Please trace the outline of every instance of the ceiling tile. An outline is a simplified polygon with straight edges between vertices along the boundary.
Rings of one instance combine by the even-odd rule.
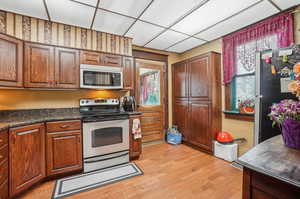
[[[22,14],[28,16],[35,17],[43,19],[48,19],[47,15],[43,2],[43,0],[2,0],[0,2],[0,9],[3,10],[13,12],[20,14]]]
[[[99,0],[75,0],[75,1],[90,5],[95,7],[97,5],[97,1]]]
[[[130,26],[134,21],[134,19],[120,15],[98,9],[95,19],[93,29],[97,29],[96,30],[110,33],[114,34],[123,35],[125,32]]]
[[[293,6],[300,5],[300,0],[273,0],[274,3],[278,5],[281,9],[287,9]]]
[[[206,41],[200,40],[192,37],[188,39],[183,41],[184,42],[181,42],[167,49],[169,51],[180,53],[181,53],[187,50],[191,49],[195,47],[203,44],[207,42],[204,42]]]
[[[131,28],[127,34],[125,35],[132,38],[133,38],[133,44],[137,45],[142,46],[145,44],[156,35],[162,31],[164,30],[164,29],[158,26],[153,25],[148,23],[145,23],[141,21],[137,21]]]
[[[185,35],[174,31],[168,30],[155,39],[145,46],[148,47],[162,50],[167,48],[173,44],[177,42],[187,38],[188,36]]]
[[[134,17],[138,17],[151,1],[152,0],[100,0],[100,6],[98,7],[102,8],[116,12],[126,15]]]
[[[261,0],[225,0],[227,1],[221,0],[210,0],[209,2],[205,4],[197,10],[172,27],[172,29],[176,30],[190,34],[194,34],[220,21],[234,14],[235,14],[243,9]]]
[[[141,19],[157,24],[164,26],[168,26],[175,22],[176,20],[185,14],[194,7],[198,5],[202,2],[204,2],[204,0],[184,0],[184,4],[182,0],[172,0],[172,4],[170,1],[162,0],[155,0],[142,16]]]
[[[247,10],[221,23],[201,33],[196,35],[196,37],[205,39],[206,40],[213,40],[230,33],[240,29],[254,23],[259,21],[278,12],[277,9],[268,2],[264,1]]]
[[[79,4],[69,0],[46,0],[51,19],[53,21],[59,22],[71,25],[79,26],[87,28],[90,28],[95,9],[85,5]]]

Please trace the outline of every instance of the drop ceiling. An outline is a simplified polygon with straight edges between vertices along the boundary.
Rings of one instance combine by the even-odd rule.
[[[129,37],[133,38],[133,44],[146,47],[180,53],[218,38],[261,20],[289,8],[300,4],[300,0],[81,0],[80,0],[0,0],[0,9],[34,17],[77,26]]]

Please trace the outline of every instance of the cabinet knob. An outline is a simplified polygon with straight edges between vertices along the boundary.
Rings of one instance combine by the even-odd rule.
[[[3,139],[0,139],[0,143],[4,142],[3,141]]]
[[[3,155],[0,155],[0,159],[4,158],[3,157]]]

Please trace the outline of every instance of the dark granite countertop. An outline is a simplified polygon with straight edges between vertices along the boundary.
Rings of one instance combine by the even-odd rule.
[[[54,109],[56,108],[52,109],[43,109],[21,110],[14,110],[0,111],[0,131],[3,130],[7,130],[5,129],[21,126],[28,125],[41,122],[60,121],[63,120],[72,120],[81,119],[82,117],[80,113],[78,108],[60,108]],[[142,112],[127,112],[128,115],[137,115],[142,114]]]
[[[42,109],[22,110],[4,111],[0,111],[0,130],[5,130],[9,128],[32,124],[42,122],[46,122],[64,120],[72,120],[81,119],[81,116],[78,108],[60,108],[56,109]]]
[[[269,139],[256,146],[237,160],[238,163],[248,168],[261,173],[278,179],[299,187],[300,187],[300,150],[289,148],[284,145],[281,134]]]

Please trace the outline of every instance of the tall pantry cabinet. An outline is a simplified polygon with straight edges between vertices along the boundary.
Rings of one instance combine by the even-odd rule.
[[[220,54],[213,52],[211,52],[206,54],[198,56],[176,63],[172,65],[173,103],[173,125],[177,125],[181,133],[183,133],[183,139],[185,143],[193,145],[200,149],[210,153],[213,151],[212,142],[216,135],[221,129],[221,75]]]

